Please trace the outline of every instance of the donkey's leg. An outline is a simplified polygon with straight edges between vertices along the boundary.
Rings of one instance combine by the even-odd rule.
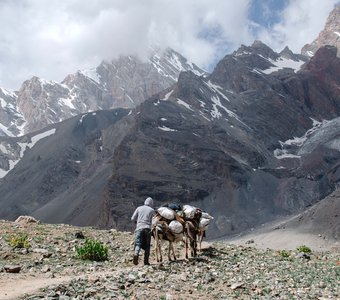
[[[169,248],[171,244],[171,248],[174,260],[176,261],[177,260],[174,248],[174,243],[172,242],[170,242]]]

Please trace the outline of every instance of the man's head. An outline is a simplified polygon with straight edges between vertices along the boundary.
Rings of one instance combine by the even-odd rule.
[[[153,199],[150,197],[149,197],[145,200],[144,205],[146,205],[152,207],[153,207]]]

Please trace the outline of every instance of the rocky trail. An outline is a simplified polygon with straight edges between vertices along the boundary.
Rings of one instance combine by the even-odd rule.
[[[176,245],[180,259],[175,262],[168,261],[164,245],[164,263],[157,263],[152,253],[150,266],[132,265],[132,249],[133,237],[131,233],[112,230],[100,230],[88,227],[82,228],[62,224],[56,225],[36,223],[20,224],[14,222],[0,221],[0,299],[64,299],[198,299],[327,299],[337,299],[340,295],[339,285],[340,281],[340,253],[332,248],[322,252],[313,251],[307,255],[294,250],[284,250],[258,249],[249,245],[239,245],[222,242],[205,243],[203,250],[197,257],[184,260],[183,245]],[[79,231],[87,238],[96,239],[109,248],[109,260],[102,262],[84,261],[76,257],[75,246],[84,244],[84,239],[77,238]],[[8,241],[14,236],[26,234],[30,245],[28,249],[12,249]],[[17,268],[18,273],[9,273]]]

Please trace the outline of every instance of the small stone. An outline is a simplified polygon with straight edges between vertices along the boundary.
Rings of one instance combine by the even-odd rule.
[[[75,233],[75,237],[78,239],[85,239],[85,238],[84,234],[80,231],[78,231]]]
[[[43,266],[41,270],[41,272],[46,273],[50,271],[50,270],[49,266]]]
[[[252,244],[256,242],[252,239],[248,240],[244,243],[247,244]]]
[[[19,273],[21,269],[21,267],[17,265],[5,265],[4,268],[7,273]]]
[[[47,254],[48,252],[48,250],[41,248],[36,248],[32,250],[32,252],[42,254]]]
[[[303,252],[299,252],[296,256],[296,258],[298,258],[310,260],[311,257],[307,254]]]
[[[244,283],[242,282],[237,282],[233,284],[232,284],[230,288],[233,290],[243,287]]]
[[[27,248],[25,248],[19,251],[21,252],[18,253],[25,255],[29,253],[29,252]]]
[[[135,282],[136,278],[136,276],[132,274],[129,274],[128,277],[128,282],[132,282],[131,283]]]
[[[7,259],[13,258],[13,256],[11,252],[6,252],[2,253],[1,257],[6,260]]]
[[[47,278],[55,278],[55,274],[52,272],[46,272]]]

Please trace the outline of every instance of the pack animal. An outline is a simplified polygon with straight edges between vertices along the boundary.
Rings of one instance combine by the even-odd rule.
[[[185,220],[185,228],[184,233],[186,240],[185,244],[186,246],[186,258],[188,259],[189,255],[188,254],[189,246],[190,246],[191,257],[196,257],[197,253],[197,237],[199,230],[199,223],[202,215],[202,211],[198,208],[195,208],[194,212],[190,215],[190,218],[186,217],[184,218]]]
[[[178,260],[177,259],[173,244],[179,242],[184,241],[184,237],[183,232],[177,233],[172,232],[169,226],[170,221],[164,218],[158,214],[156,214],[153,219],[153,223],[151,231],[153,237],[155,241],[155,250],[156,258],[157,262],[162,262],[163,258],[162,259],[161,242],[164,241],[169,241],[168,254],[168,258],[171,262],[171,253],[174,260]]]
[[[211,215],[205,212],[202,212],[202,215],[199,224],[198,232],[197,233],[197,237],[198,249],[201,253],[202,249],[202,244],[203,238],[207,237],[206,236],[206,230],[207,230],[210,223],[210,221],[214,219]]]

